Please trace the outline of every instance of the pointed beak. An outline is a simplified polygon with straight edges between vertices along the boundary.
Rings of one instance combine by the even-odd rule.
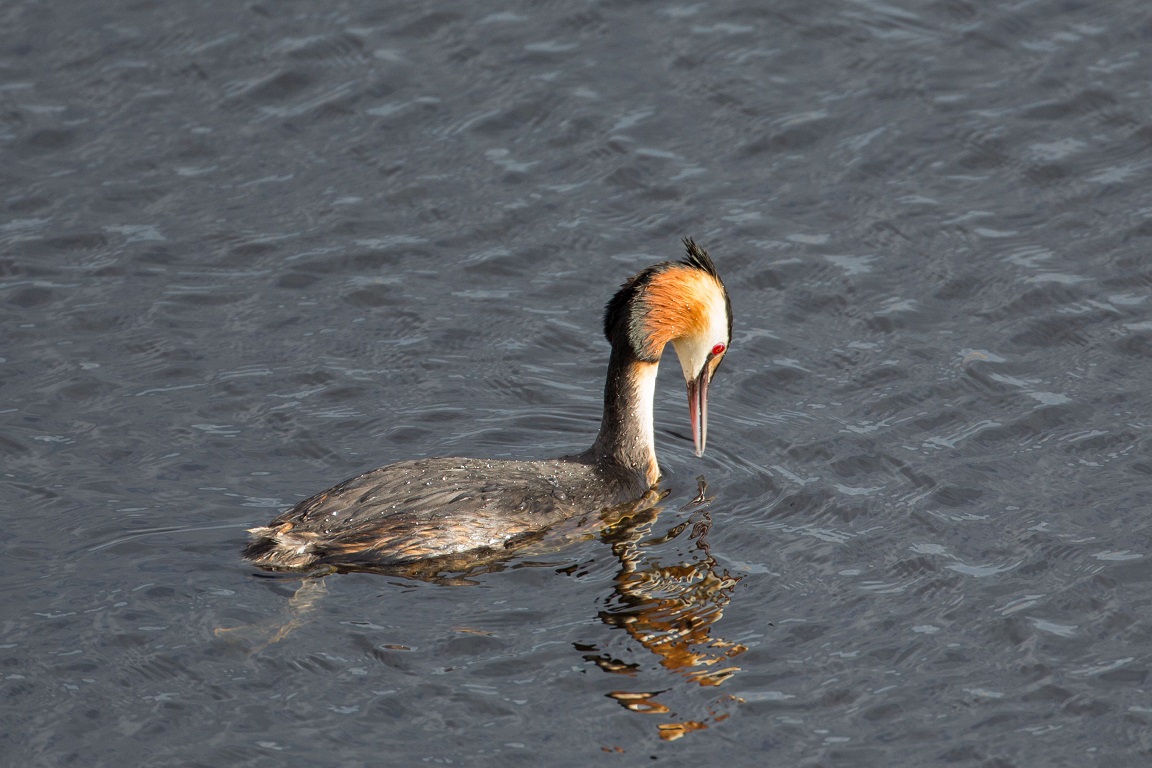
[[[705,364],[700,373],[696,378],[687,382],[687,389],[695,452],[698,457],[703,455],[705,448],[707,433],[707,392],[710,379],[710,366]]]

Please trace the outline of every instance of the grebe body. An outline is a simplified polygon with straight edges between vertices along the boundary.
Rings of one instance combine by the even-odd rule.
[[[434,458],[403,461],[363,473],[305,500],[262,527],[250,529],[252,539],[243,554],[254,564],[270,569],[385,568],[453,558],[484,560],[510,552],[564,521],[649,498],[661,475],[654,450],[652,409],[657,367],[663,350],[670,342],[679,357],[687,385],[696,454],[702,455],[707,437],[707,387],[728,346],[731,334],[731,309],[726,290],[708,253],[690,239],[685,239],[686,259],[654,265],[626,281],[605,309],[604,332],[612,347],[604,393],[604,410],[599,433],[592,447],[580,454],[542,461]]]

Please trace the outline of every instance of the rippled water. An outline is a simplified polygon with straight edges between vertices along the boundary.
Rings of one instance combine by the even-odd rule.
[[[1152,390],[1152,132],[1147,45],[1152,22],[1144,3],[627,3],[112,3],[12,3],[0,9],[0,513],[4,518],[1,749],[16,765],[550,765],[684,763],[751,765],[1145,765],[1150,753]],[[625,276],[677,253],[679,236],[692,235],[712,251],[731,293],[737,321],[730,355],[713,387],[708,455],[694,458],[678,366],[666,364],[657,397],[658,445],[670,495],[658,519],[457,585],[366,574],[340,575],[296,596],[297,580],[261,578],[238,557],[246,527],[359,470],[422,454],[538,458],[587,446],[596,430],[607,346],[598,333],[600,307]],[[291,629],[261,648],[258,629]],[[700,474],[713,501],[693,505]]]

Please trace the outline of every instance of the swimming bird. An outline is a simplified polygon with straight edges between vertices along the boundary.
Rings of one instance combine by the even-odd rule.
[[[431,561],[480,562],[503,556],[572,518],[635,503],[652,496],[660,478],[653,436],[653,403],[658,363],[669,342],[679,358],[687,386],[692,433],[697,457],[706,449],[708,387],[728,348],[733,324],[729,296],[709,254],[691,239],[685,237],[686,256],[680,262],[659,262],[627,280],[604,308],[603,332],[611,345],[600,430],[592,446],[581,453],[543,461],[490,460],[466,458],[430,458],[404,461],[368,471],[307,499],[261,527],[250,529],[251,539],[243,555],[253,563],[270,570],[332,568],[337,570],[413,566]]]

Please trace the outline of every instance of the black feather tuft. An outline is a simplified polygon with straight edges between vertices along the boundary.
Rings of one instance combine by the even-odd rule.
[[[719,280],[719,274],[710,256],[706,250],[698,245],[691,237],[684,237],[683,242],[686,249],[686,256],[681,263],[688,266],[700,269],[715,277]]]

